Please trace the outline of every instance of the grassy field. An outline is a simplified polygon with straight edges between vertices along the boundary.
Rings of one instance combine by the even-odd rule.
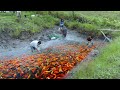
[[[74,11],[74,13],[73,15],[73,11],[22,11],[22,18],[18,23],[18,20],[15,14],[11,13],[0,13],[0,23],[1,27],[0,28],[0,32],[5,31],[6,33],[6,29],[10,31],[9,35],[10,34],[13,37],[20,37],[20,33],[24,31],[26,31],[30,33],[35,33],[40,32],[40,31],[45,29],[46,28],[51,28],[55,26],[55,25],[59,25],[59,22],[60,18],[66,19],[65,20],[65,26],[69,28],[70,29],[77,29],[80,33],[87,32],[89,33],[94,32],[96,36],[97,35],[101,35],[100,31],[98,29],[104,28],[119,29],[120,29],[120,16],[119,18],[120,12],[118,11]],[[120,35],[120,33],[107,31],[104,31],[104,33],[108,34],[113,37],[116,37]],[[31,19],[31,17],[29,17],[33,14],[37,14],[40,15]],[[27,18],[24,18],[24,15],[27,15]]]
[[[120,42],[120,37],[119,37],[116,39],[110,44],[100,50],[100,55],[91,61],[87,62],[84,62],[80,67],[78,71],[78,72],[75,73],[73,77],[73,78],[78,79],[119,79],[120,77],[120,46],[119,48]]]
[[[0,16],[0,27],[1,25],[0,30],[0,32],[4,32],[2,31],[9,33],[10,36],[15,38],[19,38],[22,31],[23,32],[29,32],[30,34],[37,33],[44,29],[51,28],[53,28],[55,24],[59,22],[59,21],[58,19],[53,17],[49,15],[43,15],[39,17],[30,18],[32,17],[29,17],[33,14],[36,14],[33,12],[23,12],[22,14],[22,18],[18,21],[18,20],[15,14],[10,13],[6,13],[5,15],[5,13],[1,13]],[[23,15],[27,15],[27,17],[26,19]]]

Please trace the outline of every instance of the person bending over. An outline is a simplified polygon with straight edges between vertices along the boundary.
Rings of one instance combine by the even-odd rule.
[[[40,39],[39,41],[37,40],[33,40],[30,44],[31,50],[32,52],[36,50],[39,52],[40,52],[38,48],[41,43]]]

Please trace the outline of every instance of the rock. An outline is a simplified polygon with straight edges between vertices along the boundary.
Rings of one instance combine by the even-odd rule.
[[[41,41],[45,38],[41,37],[38,37],[40,41],[41,39]]]
[[[48,40],[50,39],[46,36],[45,35],[44,40]]]
[[[4,48],[7,49],[8,48],[7,45],[4,45]]]
[[[90,56],[94,56],[93,57],[98,55],[99,53],[99,51],[97,50],[92,50],[90,54]]]
[[[34,40],[37,40],[39,38],[35,37]]]
[[[43,34],[42,36],[44,37],[46,35]]]
[[[28,40],[31,42],[34,40],[32,39]]]
[[[12,46],[14,48],[16,48],[16,43],[13,43]]]
[[[3,39],[2,43],[6,43],[5,39],[4,41]]]

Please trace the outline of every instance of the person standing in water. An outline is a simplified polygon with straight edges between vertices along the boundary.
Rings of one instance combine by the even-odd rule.
[[[67,34],[67,30],[68,29],[64,28],[62,30],[63,37],[65,38]]]
[[[90,44],[93,45],[92,39],[94,38],[92,36],[88,36],[87,41],[88,41],[87,45],[89,46]]]
[[[60,21],[60,28],[61,30],[64,26],[64,20],[62,18]]]
[[[67,29],[62,27],[64,27],[64,20],[62,18],[60,21],[60,31],[62,32],[64,39],[66,37],[67,33]]]

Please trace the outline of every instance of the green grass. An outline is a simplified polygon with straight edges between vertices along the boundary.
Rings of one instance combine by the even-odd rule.
[[[16,38],[20,37],[21,33],[21,32],[26,31],[31,33],[29,34],[36,33],[37,33],[45,29],[52,28],[59,22],[59,19],[57,18],[55,18],[49,15],[42,15],[39,17],[35,17],[31,19],[30,17],[30,15],[34,14],[33,12],[24,12],[23,11],[22,17],[18,23],[17,18],[14,13],[14,15],[12,14],[8,14],[7,16],[7,12],[5,15],[5,13],[1,13],[0,16],[0,27],[1,25],[0,29],[0,33],[4,31],[8,33],[6,30],[9,30],[9,35],[12,37]],[[29,15],[27,18],[24,18],[23,14],[24,15],[26,15],[24,14]]]
[[[79,31],[83,30],[89,32],[94,32],[98,35],[102,35],[98,29],[108,28],[115,29],[120,29],[120,16],[119,18],[120,12],[118,11],[74,11],[74,15],[73,17],[73,12],[71,11],[50,11],[52,12],[48,14],[54,17],[61,18],[65,19],[65,26],[66,26],[70,29],[77,29]],[[115,33],[107,31],[103,31],[107,34],[108,34],[113,37],[116,37],[120,35],[120,33]],[[43,10],[41,14],[46,12],[44,11]],[[80,20],[80,22],[78,22],[78,17]]]
[[[73,78],[76,79],[120,79],[120,37],[117,38],[111,43],[105,47],[100,50],[100,55],[93,60],[88,62],[84,62],[83,65],[82,63],[78,71],[74,74]]]
[[[73,15],[73,11],[22,11],[22,18],[19,23],[18,21],[17,23],[17,19],[16,14],[10,13],[0,13],[0,32],[1,32],[7,29],[10,29],[10,35],[14,37],[20,36],[20,33],[23,31],[27,31],[31,33],[36,33],[40,32],[40,31],[45,29],[52,28],[56,25],[59,25],[59,19],[61,18],[65,19],[65,26],[66,26],[70,29],[76,29],[81,32],[84,32],[80,30],[84,30],[86,32],[95,32],[96,35],[102,35],[98,29],[104,28],[119,29],[120,29],[120,19],[119,14],[120,16],[120,11],[74,11],[74,17]],[[111,32],[105,31],[105,33],[109,33],[112,37],[116,37],[120,35],[120,33],[115,32]],[[31,19],[30,16],[34,14],[38,14],[39,16]],[[27,15],[28,18],[24,18],[24,15]],[[78,18],[79,20],[81,22],[78,22]]]

